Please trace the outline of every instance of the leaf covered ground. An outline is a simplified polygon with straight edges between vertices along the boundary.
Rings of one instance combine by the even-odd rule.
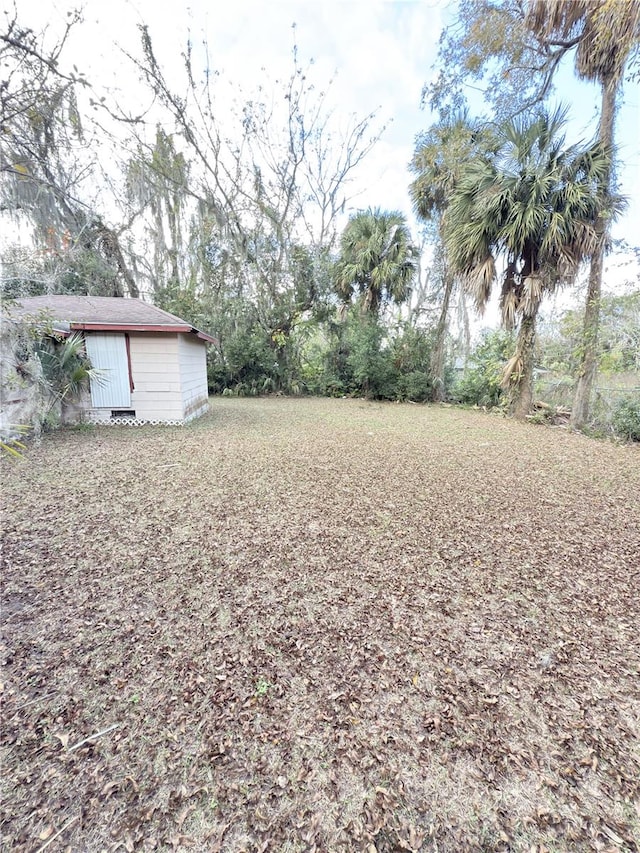
[[[354,400],[213,399],[209,415],[188,427],[70,431],[48,437],[19,464],[3,463],[1,835],[6,851],[364,851],[639,851],[640,845],[640,454],[637,447],[623,447],[491,415],[442,407],[380,405]]]

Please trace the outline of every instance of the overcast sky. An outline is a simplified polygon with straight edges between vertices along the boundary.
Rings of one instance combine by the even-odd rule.
[[[138,24],[148,24],[158,56],[169,69],[179,66],[181,53],[189,36],[197,46],[206,38],[209,45],[211,65],[225,77],[248,92],[266,77],[285,76],[291,69],[291,52],[295,36],[302,65],[314,60],[312,78],[321,88],[336,74],[330,98],[338,112],[363,116],[375,109],[388,130],[363,165],[358,184],[361,192],[351,204],[355,208],[370,205],[412,213],[406,189],[411,178],[407,170],[416,134],[429,125],[429,116],[420,106],[421,89],[432,73],[440,33],[453,14],[455,3],[444,0],[233,0],[192,0],[183,4],[166,0],[85,0],[83,7],[84,23],[77,28],[68,53],[91,81],[118,90],[124,103],[133,89],[130,65],[121,50],[140,55]],[[640,118],[639,87],[627,86],[617,125],[620,149],[622,190],[631,198],[629,210],[614,232],[634,244],[640,242]],[[596,86],[573,82],[570,72],[561,79],[558,96],[572,107],[571,141],[592,138],[600,96]],[[19,16],[39,32],[46,24],[56,31],[67,12],[79,4],[63,0],[19,0]]]

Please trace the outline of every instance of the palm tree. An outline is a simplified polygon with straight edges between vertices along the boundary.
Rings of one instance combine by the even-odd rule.
[[[415,211],[419,218],[426,222],[434,222],[437,230],[438,240],[443,263],[443,293],[431,361],[432,389],[432,401],[437,402],[444,400],[444,367],[445,345],[448,322],[449,306],[455,283],[455,276],[446,256],[442,228],[444,215],[450,198],[465,164],[482,150],[490,150],[491,143],[488,131],[481,132],[472,127],[467,111],[464,110],[444,118],[418,137],[410,168],[416,176],[409,189]]]
[[[417,250],[411,241],[409,230],[403,215],[398,212],[382,212],[378,209],[368,209],[352,216],[343,231],[340,242],[340,254],[334,269],[334,284],[336,292],[345,303],[350,302],[357,293],[363,313],[377,316],[382,305],[391,302],[400,304],[408,299],[417,268]]]
[[[504,386],[508,389],[511,409],[516,417],[523,418],[530,412],[533,396],[532,384],[536,318],[544,295],[575,278],[579,264],[596,250],[598,239],[596,225],[601,208],[600,187],[611,162],[607,153],[599,144],[586,148],[564,147],[564,114],[559,112],[551,116],[542,114],[530,122],[520,117],[507,122],[500,130],[501,144],[495,156],[478,156],[468,164],[462,173],[449,201],[444,222],[444,235],[452,268],[462,276],[480,311],[489,300],[495,282],[500,278],[502,320],[506,328],[519,328],[515,354],[505,367]],[[504,258],[504,272],[498,277],[495,261]]]
[[[605,149],[613,150],[616,103],[627,61],[640,42],[640,3],[636,0],[531,0],[528,11],[528,18],[531,28],[550,43],[570,46],[577,44],[576,69],[580,77],[598,82],[601,87],[601,107],[598,140]],[[591,258],[583,332],[583,356],[572,410],[572,426],[581,427],[588,421],[591,397],[597,366],[599,322],[602,285],[603,260],[608,237],[609,221],[605,215],[597,221],[598,242]],[[610,164],[601,177],[601,188],[604,193],[611,191],[612,169]]]
[[[85,342],[81,333],[74,333],[63,339],[47,336],[37,343],[35,350],[42,367],[42,387],[50,402],[47,416],[57,404],[63,407],[69,402],[76,400],[91,381],[104,382],[104,374],[102,370],[92,367],[85,353]]]

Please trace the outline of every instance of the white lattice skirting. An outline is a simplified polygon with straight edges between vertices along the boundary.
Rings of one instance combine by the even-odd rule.
[[[99,426],[130,426],[134,427],[147,426],[183,426],[188,422],[183,420],[140,419],[136,418],[117,417],[104,420],[93,418],[88,418],[84,419],[84,423]]]
[[[184,426],[193,420],[206,413],[209,409],[209,403],[204,403],[195,410],[189,413],[187,417],[183,419],[150,419],[122,416],[102,418],[85,413],[82,419],[83,423],[99,426],[130,426],[134,427],[145,426]]]

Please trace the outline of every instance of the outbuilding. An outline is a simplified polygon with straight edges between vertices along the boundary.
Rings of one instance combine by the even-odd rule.
[[[215,339],[180,318],[141,300],[129,298],[54,295],[18,299],[11,313],[33,322],[54,334],[68,335],[76,331],[84,336],[87,355],[93,368],[97,368],[98,378],[91,381],[91,388],[75,406],[74,418],[95,423],[145,423],[182,424],[203,414],[208,408],[206,346]]]

